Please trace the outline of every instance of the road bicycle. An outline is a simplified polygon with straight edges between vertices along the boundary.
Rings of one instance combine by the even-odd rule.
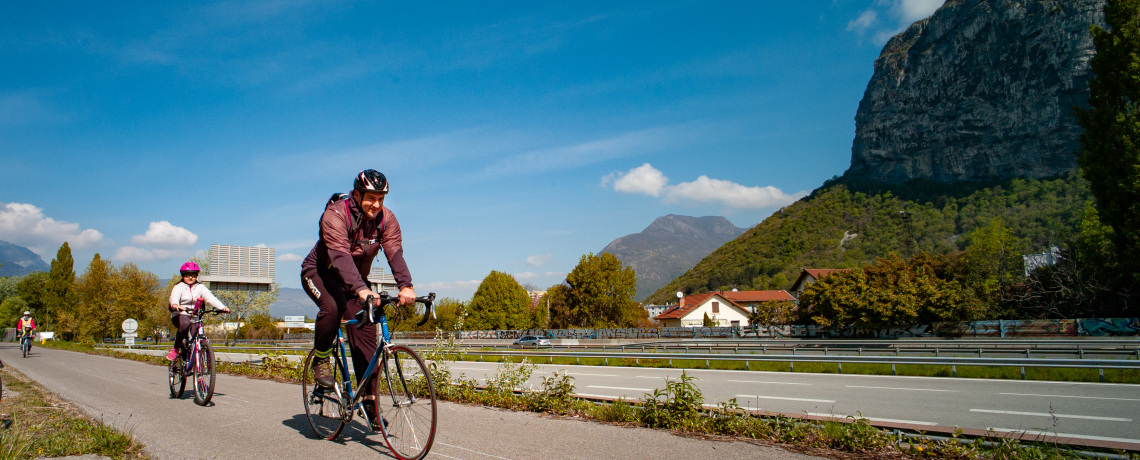
[[[181,398],[185,390],[187,377],[193,377],[194,402],[201,406],[206,406],[212,398],[215,388],[216,371],[213,351],[208,338],[204,333],[204,328],[202,318],[207,313],[217,315],[225,313],[219,310],[205,310],[204,305],[198,304],[192,311],[192,316],[189,334],[183,349],[179,351],[177,358],[170,363],[168,370],[168,375],[171,397],[176,398]]]
[[[21,337],[21,345],[22,357],[26,358],[30,352],[31,347],[31,343],[33,339],[33,336],[29,328]]]
[[[381,340],[363,376],[357,376],[360,389],[372,384],[376,410],[372,415],[364,409],[362,391],[354,391],[348,365],[344,336],[339,327],[331,364],[334,386],[324,387],[317,384],[312,374],[311,366],[316,350],[310,351],[303,364],[302,395],[308,420],[312,429],[321,438],[331,440],[337,438],[345,426],[350,423],[358,411],[366,421],[378,420],[385,442],[395,457],[404,460],[418,460],[427,456],[433,443],[436,429],[437,399],[430,371],[420,356],[408,347],[392,344],[384,307],[398,302],[398,298],[390,297],[387,292],[381,292],[378,305],[373,306],[371,295],[364,301],[367,306],[352,320],[341,320],[341,326],[355,325],[358,329],[370,324],[379,324]],[[419,325],[425,324],[434,314],[433,307],[435,292],[415,300],[425,305],[424,316]]]

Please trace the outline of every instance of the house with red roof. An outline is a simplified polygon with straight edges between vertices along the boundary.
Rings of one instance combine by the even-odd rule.
[[[744,308],[748,311],[753,312],[765,302],[788,301],[794,302],[796,299],[791,294],[784,290],[748,291],[737,291],[722,291],[721,293],[726,299],[730,300]]]
[[[790,288],[796,300],[800,297],[803,291],[811,284],[818,280],[826,277],[836,272],[846,271],[850,269],[812,269],[802,268],[800,275]]]
[[[661,323],[666,327],[703,327],[705,314],[719,326],[724,327],[743,327],[748,325],[749,311],[726,297],[725,292],[715,291],[706,293],[690,295],[682,298],[679,304],[675,305],[653,318]]]

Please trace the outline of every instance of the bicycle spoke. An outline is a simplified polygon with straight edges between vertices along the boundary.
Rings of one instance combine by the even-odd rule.
[[[384,384],[391,392],[391,405],[388,409],[389,423],[384,429],[385,441],[396,457],[403,459],[419,459],[426,456],[434,440],[436,424],[436,400],[429,372],[420,357],[407,347],[396,346],[389,349],[389,358],[385,363],[383,375]]]
[[[342,430],[345,424],[342,403],[340,383],[342,379],[342,374],[338,365],[334,364],[331,367],[335,384],[332,388],[324,388],[317,385],[313,376],[310,364],[315,352],[311,351],[303,363],[302,386],[302,392],[307,416],[310,426],[319,437],[330,440],[336,438]]]

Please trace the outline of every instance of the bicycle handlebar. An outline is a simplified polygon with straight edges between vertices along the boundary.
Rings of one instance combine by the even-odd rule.
[[[356,315],[358,320],[357,329],[361,328],[368,324],[374,323],[377,316],[376,311],[377,307],[381,310],[379,316],[383,316],[383,308],[388,305],[393,305],[399,302],[399,297],[391,297],[387,291],[381,291],[378,305],[373,305],[373,295],[366,296],[365,302],[366,308]],[[433,305],[436,294],[433,292],[428,295],[415,298],[415,302],[425,304],[425,309],[424,316],[416,326],[423,326],[431,318],[436,317]]]

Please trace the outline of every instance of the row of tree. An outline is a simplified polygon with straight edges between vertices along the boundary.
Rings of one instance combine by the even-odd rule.
[[[169,308],[169,294],[181,278],[176,272],[164,287],[157,276],[129,262],[118,266],[96,254],[84,272],[77,277],[69,245],[65,242],[59,249],[49,272],[34,272],[22,277],[0,277],[0,324],[12,328],[23,311],[31,311],[40,331],[55,331],[58,337],[66,340],[99,341],[106,337],[118,337],[121,323],[128,318],[137,319],[140,336],[157,338],[168,336],[173,332]],[[278,298],[275,285],[271,291],[217,291],[213,292],[233,313],[223,318],[208,317],[208,321],[215,323],[225,321],[237,323],[238,327],[230,334],[226,334],[227,340],[241,337],[270,338],[277,334],[276,319],[269,314],[268,307]],[[196,259],[203,268],[208,275],[209,259]]]
[[[520,283],[512,275],[492,270],[481,282],[471,300],[466,302],[451,298],[439,299],[436,304],[437,317],[418,329],[423,330],[513,330],[551,328],[653,327],[654,323],[648,321],[646,310],[633,300],[636,292],[636,278],[633,269],[624,266],[613,254],[583,255],[577,265],[568,275],[565,282],[547,288],[544,294],[531,296],[539,292],[534,285]],[[418,311],[413,305],[395,309],[390,315],[390,324],[394,331],[417,330]]]

